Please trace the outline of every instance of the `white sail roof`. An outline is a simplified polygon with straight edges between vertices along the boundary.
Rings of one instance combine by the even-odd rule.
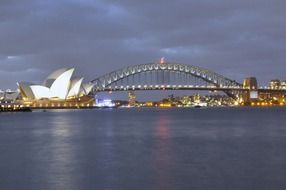
[[[36,99],[50,98],[50,89],[47,87],[40,85],[31,85],[30,87],[33,92],[34,95]]]
[[[17,83],[17,84],[21,93],[23,97],[30,99],[34,99],[35,98],[33,92],[30,87],[30,86],[34,84],[27,82],[21,82]]]
[[[67,69],[65,68],[61,68],[63,69],[59,69],[48,76],[44,83],[44,85],[35,85],[31,83],[22,82],[18,83],[19,89],[23,97],[27,98],[28,99],[59,99],[64,100],[68,98],[72,98],[76,97],[80,95],[85,95],[89,94],[93,87],[93,84],[91,83],[86,84],[82,84],[83,78],[78,78],[71,80],[71,78],[74,72],[74,68]]]
[[[70,84],[70,80],[72,75],[74,71],[74,68],[73,68],[66,71],[57,77],[50,88],[50,98],[53,98],[66,99],[66,97],[67,97]]]
[[[68,70],[70,69],[68,68],[62,68],[60,69],[59,69],[50,74],[43,83],[44,86],[51,87],[54,81],[61,75]]]
[[[81,85],[82,85],[83,78],[77,78],[71,81],[70,89],[68,95],[68,97],[74,97],[79,95]]]
[[[82,85],[82,89],[81,87],[80,95],[88,95],[91,91],[94,85],[91,83],[85,83],[83,84]]]

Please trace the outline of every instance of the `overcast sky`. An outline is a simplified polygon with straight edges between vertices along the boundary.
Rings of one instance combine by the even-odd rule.
[[[86,81],[92,80],[100,75],[125,66],[159,61],[160,57],[165,57],[167,61],[194,65],[210,69],[216,72],[241,82],[246,76],[257,76],[260,84],[264,84],[272,78],[286,79],[286,0],[151,0],[140,1],[132,0],[0,0],[0,89],[10,88],[15,89],[17,81],[42,82],[47,75],[54,70],[63,67],[75,67],[77,76],[84,76]]]

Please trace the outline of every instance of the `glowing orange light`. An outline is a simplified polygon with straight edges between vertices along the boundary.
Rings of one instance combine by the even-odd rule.
[[[165,58],[163,56],[160,60],[160,64],[164,64],[165,62]]]
[[[172,107],[171,103],[160,103],[159,106],[162,107]]]

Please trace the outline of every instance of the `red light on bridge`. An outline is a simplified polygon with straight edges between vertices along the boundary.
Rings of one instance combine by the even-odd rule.
[[[160,60],[160,64],[165,64],[166,62],[165,63],[165,58],[163,56]]]

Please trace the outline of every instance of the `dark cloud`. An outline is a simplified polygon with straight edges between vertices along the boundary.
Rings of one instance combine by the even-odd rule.
[[[285,72],[286,66],[284,62],[286,55],[286,28],[285,23],[286,13],[284,9],[286,2],[281,0],[268,1],[264,0],[237,0],[204,0],[198,1],[186,0],[168,1],[170,0],[145,1],[123,0],[119,1],[111,0],[94,1],[90,0],[49,0],[1,0],[0,5],[0,88],[16,88],[16,81],[41,81],[53,70],[62,67],[73,66],[77,68],[77,74],[85,76],[86,80],[90,80],[107,72],[129,65],[156,61],[163,56],[170,61],[195,65],[210,69],[239,81],[248,76],[257,76],[261,84],[265,84],[269,80],[273,78],[286,79]]]

